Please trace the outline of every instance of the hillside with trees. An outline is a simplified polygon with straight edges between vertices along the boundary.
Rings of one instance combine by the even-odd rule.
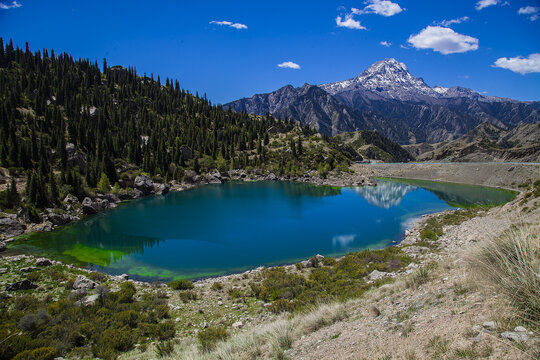
[[[237,169],[264,174],[297,175],[313,170],[323,173],[346,170],[351,161],[345,153],[307,127],[269,116],[258,116],[234,112],[213,104],[204,96],[194,95],[181,88],[177,80],[137,74],[134,68],[108,65],[104,58],[101,70],[98,63],[46,50],[32,52],[27,44],[26,49],[14,48],[12,41],[6,44],[0,38],[0,159],[7,188],[0,196],[0,208],[16,209],[23,197],[26,212],[30,218],[37,216],[36,208],[55,207],[69,193],[81,200],[90,193],[97,191],[104,193],[132,186],[134,176],[144,173],[156,182],[189,181],[193,176],[217,170],[224,172]],[[24,194],[17,193],[14,178],[25,179]]]

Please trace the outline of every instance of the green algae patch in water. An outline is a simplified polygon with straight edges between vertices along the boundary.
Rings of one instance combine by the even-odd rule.
[[[10,244],[10,249],[48,257],[117,275],[126,273],[135,279],[150,281],[154,280],[193,279],[240,272],[262,266],[282,265],[307,259],[314,255],[337,256],[364,249],[378,249],[390,246],[402,239],[406,228],[421,215],[443,211],[465,203],[500,203],[511,198],[490,196],[492,192],[508,194],[495,188],[485,192],[462,185],[428,184],[424,182],[382,181],[375,187],[337,188],[290,182],[267,181],[210,185],[126,203],[122,206],[65,226],[53,232],[32,234]]]
[[[513,200],[519,193],[511,190],[475,185],[467,185],[454,183],[412,179],[392,178],[379,178],[380,180],[389,181],[420,187],[433,193],[439,198],[444,201],[449,205],[453,207],[467,208],[496,206],[501,205]]]
[[[121,260],[123,256],[127,255],[128,253],[122,251],[116,250],[101,249],[99,248],[91,247],[80,244],[75,244],[73,247],[62,252],[63,255],[69,256],[73,258],[79,263],[96,265],[100,267],[104,267]]]

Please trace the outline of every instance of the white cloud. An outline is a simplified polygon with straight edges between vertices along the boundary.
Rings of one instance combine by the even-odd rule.
[[[496,60],[493,66],[496,67],[504,68],[523,75],[530,73],[536,73],[540,72],[540,53],[533,53],[535,54],[530,54],[528,58],[525,58],[521,56],[510,58],[503,57]]]
[[[391,43],[386,41],[382,41],[381,40],[380,45],[387,47],[390,47],[391,45]]]
[[[276,65],[281,68],[296,69],[301,69],[300,65],[291,61],[287,61]]]
[[[528,18],[532,21],[534,21],[538,19],[540,15],[540,7],[528,6],[524,7],[522,7],[518,10],[518,14],[523,15],[532,15]]]
[[[373,13],[387,17],[395,15],[403,11],[403,9],[398,4],[388,0],[368,0],[364,3],[368,5],[363,10],[352,8],[352,12],[357,15]]]
[[[400,44],[400,48],[405,49],[410,49],[408,47],[402,44]]]
[[[0,9],[4,9],[5,10],[13,8],[18,8],[22,6],[22,4],[21,4],[16,1],[12,1],[12,3],[10,4],[5,4],[1,2],[0,3]]]
[[[228,21],[211,21],[210,24],[214,24],[222,26],[228,26],[232,28],[239,29],[237,30],[243,29],[247,29],[248,27],[244,24],[239,23],[235,23]]]
[[[343,27],[351,29],[364,30],[366,30],[366,27],[362,26],[360,22],[361,21],[355,20],[353,19],[353,15],[351,14],[347,14],[343,19],[341,16],[337,16],[335,20],[336,20],[336,25],[339,27]]]
[[[478,49],[479,39],[466,35],[460,34],[449,28],[437,26],[428,26],[419,33],[410,36],[408,40],[409,44],[418,49],[431,49],[445,55],[455,53],[461,53]]]
[[[501,0],[479,0],[476,4],[475,9],[478,10],[478,11],[490,6],[496,5],[501,2],[499,1]]]
[[[444,26],[444,27],[448,27],[452,25],[453,24],[459,24],[466,21],[470,20],[471,19],[467,16],[463,16],[463,17],[455,19],[448,20],[444,20],[437,24]]]

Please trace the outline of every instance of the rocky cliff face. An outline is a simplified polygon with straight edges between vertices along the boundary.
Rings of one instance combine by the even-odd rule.
[[[356,77],[351,79],[317,86],[307,85],[296,89],[289,85],[269,94],[261,94],[229,103],[224,106],[234,110],[258,114],[272,114],[293,119],[308,124],[322,133],[333,135],[343,132],[367,129],[376,130],[393,140],[402,144],[410,144],[426,142],[433,143],[453,140],[463,135],[485,122],[489,122],[503,128],[513,128],[523,123],[537,123],[540,119],[540,102],[522,102],[510,99],[483,95],[473,90],[461,87],[444,88],[440,86],[430,87],[423,80],[410,74],[406,66],[394,59],[386,59],[376,63]]]

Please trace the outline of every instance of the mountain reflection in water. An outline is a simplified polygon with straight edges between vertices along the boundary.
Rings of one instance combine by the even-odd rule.
[[[388,209],[393,206],[399,205],[404,196],[409,192],[419,189],[415,186],[414,186],[393,182],[379,181],[376,187],[356,187],[355,192],[366,200],[370,204],[381,208]]]

